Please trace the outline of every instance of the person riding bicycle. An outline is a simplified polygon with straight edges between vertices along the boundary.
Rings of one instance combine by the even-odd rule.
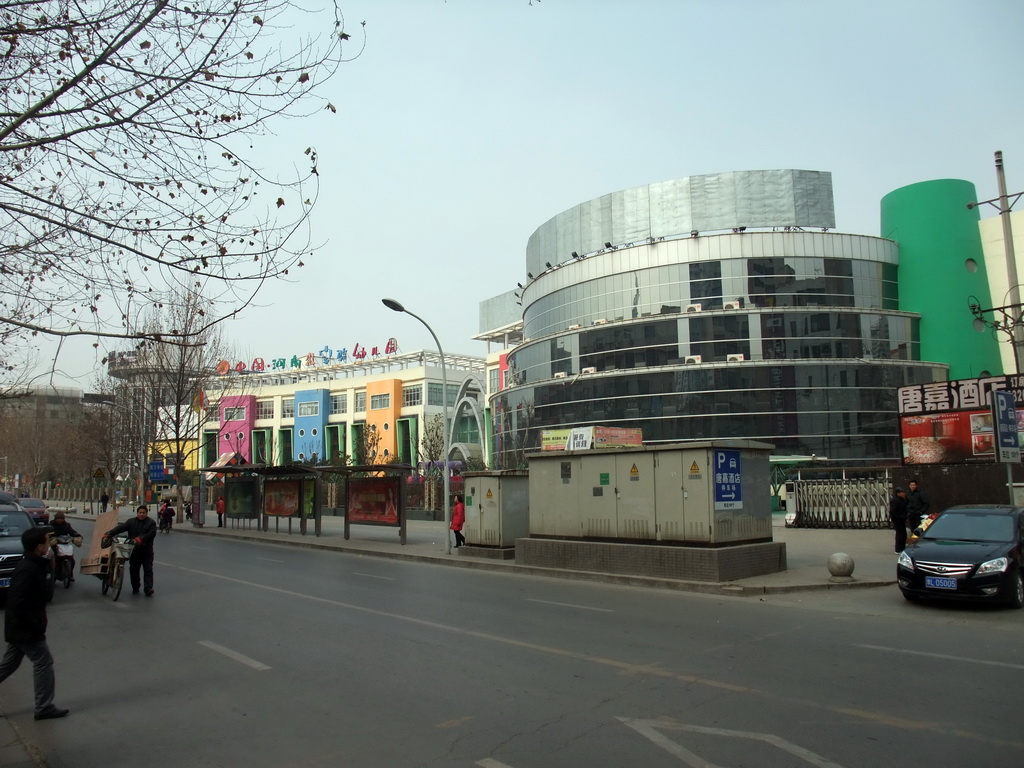
[[[140,586],[140,567],[143,572],[143,581],[145,594],[148,598],[154,594],[153,583],[153,545],[157,532],[157,525],[148,515],[147,505],[140,505],[136,511],[136,517],[119,524],[105,533],[104,537],[111,537],[125,532],[135,545],[129,560],[129,572],[133,593],[138,594]]]
[[[67,536],[72,538],[76,546],[81,546],[82,540],[82,535],[76,531],[66,519],[66,514],[62,511],[57,511],[50,525],[53,530],[54,537]],[[71,555],[71,581],[75,581],[73,576],[75,564],[74,557]]]

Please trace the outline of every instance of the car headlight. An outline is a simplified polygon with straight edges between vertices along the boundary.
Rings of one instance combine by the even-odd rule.
[[[990,573],[1005,572],[1008,566],[1008,558],[1004,557],[1000,557],[986,562],[980,565],[976,574],[985,574]]]
[[[906,551],[902,551],[899,555],[898,560],[898,565],[912,571],[914,570],[914,564],[912,558],[908,555]]]

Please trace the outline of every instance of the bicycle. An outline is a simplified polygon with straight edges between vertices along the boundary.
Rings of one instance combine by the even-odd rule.
[[[106,569],[101,573],[96,574],[101,578],[101,591],[104,596],[112,590],[112,601],[117,601],[123,588],[125,563],[129,560],[136,543],[128,540],[126,536],[118,536],[111,539],[104,537],[103,544],[111,550],[107,558]]]

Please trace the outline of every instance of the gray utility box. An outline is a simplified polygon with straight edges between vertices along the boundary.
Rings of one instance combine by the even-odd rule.
[[[529,473],[524,470],[509,470],[511,471],[463,472],[466,513],[466,520],[463,530],[467,545],[474,546],[511,548],[515,546],[515,540],[529,535]]]
[[[530,513],[530,536],[541,537],[675,543],[711,546],[772,540],[769,459],[770,444],[740,440],[718,440],[633,448],[601,449],[576,452],[548,451],[529,454],[529,490],[533,503]]]

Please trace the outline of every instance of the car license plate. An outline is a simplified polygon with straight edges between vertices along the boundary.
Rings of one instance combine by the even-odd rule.
[[[925,577],[925,586],[929,588],[957,590],[957,580],[952,578],[934,577]]]
[[[11,579],[9,578],[0,578],[0,588],[9,587]]]

